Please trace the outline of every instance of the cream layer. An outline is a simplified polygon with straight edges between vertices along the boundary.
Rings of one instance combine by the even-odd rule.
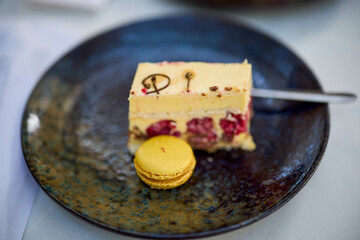
[[[207,109],[223,109],[228,108],[237,109],[241,112],[245,111],[250,101],[250,91],[241,93],[231,93],[227,94],[223,93],[211,93],[211,95],[203,96],[199,94],[185,94],[178,96],[171,96],[165,95],[153,96],[155,95],[147,96],[138,96],[129,98],[129,114],[146,113],[162,112],[179,111],[193,111]]]
[[[224,109],[212,109],[202,110],[184,111],[180,111],[158,112],[150,112],[129,113],[129,120],[132,121],[135,119],[165,119],[186,118],[201,118],[216,115],[221,115],[225,116],[227,112],[230,112],[236,114],[244,114],[249,110],[244,108],[243,112],[236,108],[226,108]]]

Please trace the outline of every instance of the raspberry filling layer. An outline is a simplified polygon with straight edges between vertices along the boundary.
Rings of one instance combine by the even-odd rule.
[[[220,119],[220,125],[221,127],[224,132],[223,137],[225,141],[231,142],[234,136],[239,134],[243,132],[247,132],[248,126],[247,127],[249,116],[249,112],[248,112],[244,114],[236,114],[229,112],[228,111],[225,118]]]
[[[182,136],[180,132],[176,130],[176,122],[172,120],[161,120],[149,126],[146,130],[148,137],[152,137],[160,135],[170,135],[178,137]]]
[[[214,129],[213,123],[213,119],[208,117],[204,117],[206,118],[195,118],[187,122],[187,133],[189,133],[188,142],[194,147],[200,149],[206,149],[212,147],[216,143],[217,139],[217,135]]]
[[[213,119],[209,117],[202,118],[194,118],[187,122],[187,132],[188,136],[187,141],[194,147],[198,149],[207,149],[213,147],[216,143],[218,139],[217,134],[214,128]],[[248,131],[249,112],[242,114],[235,114],[227,111],[225,118],[220,119],[219,123],[224,133],[223,132],[222,140],[229,142],[231,142],[235,136],[241,133]],[[172,120],[161,120],[151,125],[146,129],[147,137],[151,138],[152,137],[160,135],[170,135],[180,137],[181,133],[177,130],[176,126],[176,122]]]

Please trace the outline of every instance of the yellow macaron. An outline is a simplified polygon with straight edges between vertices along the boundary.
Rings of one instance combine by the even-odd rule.
[[[135,154],[134,164],[138,175],[141,179],[144,182],[152,188],[163,189],[175,188],[185,183],[191,176],[195,167],[196,163],[195,157],[191,147],[186,141],[176,137],[165,135],[161,135],[149,139],[142,144]]]

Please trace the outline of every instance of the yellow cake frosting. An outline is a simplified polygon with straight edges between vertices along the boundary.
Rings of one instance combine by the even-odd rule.
[[[217,63],[188,62],[158,63],[139,63],[130,92],[129,101],[130,104],[129,109],[130,115],[136,115],[149,112],[192,111],[206,109],[210,107],[218,109],[235,108],[240,111],[244,111],[250,100],[250,90],[252,86],[251,69],[251,65],[245,61],[242,63],[233,63],[229,64]],[[170,83],[168,87],[156,93],[146,94],[141,90],[145,88],[141,82],[148,76],[155,73],[166,74],[170,79]],[[156,80],[159,89],[169,81],[164,77],[158,76]],[[187,80],[185,76],[188,72],[193,74],[191,81],[187,90]],[[150,91],[154,91],[150,78],[145,82],[150,84]]]

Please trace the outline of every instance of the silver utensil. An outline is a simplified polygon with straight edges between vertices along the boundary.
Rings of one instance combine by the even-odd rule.
[[[253,97],[278,99],[296,101],[310,102],[325,103],[348,103],[353,102],[357,99],[356,95],[352,93],[338,92],[334,92],[324,93],[319,91],[309,90],[282,90],[264,89],[260,89],[252,88],[251,94]]]

